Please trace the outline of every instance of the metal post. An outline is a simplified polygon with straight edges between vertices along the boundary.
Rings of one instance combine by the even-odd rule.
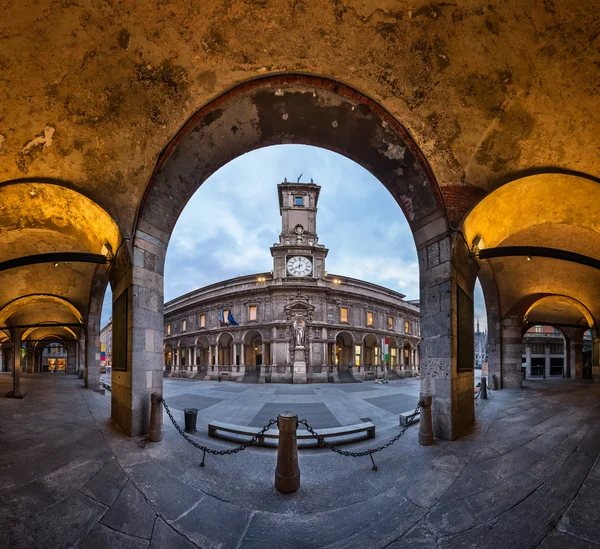
[[[275,474],[275,488],[282,493],[292,493],[297,491],[300,486],[300,472],[298,462],[297,437],[296,432],[298,424],[298,419],[297,415],[291,412],[284,412],[278,416],[279,441],[278,446],[277,464]]]
[[[482,376],[481,379],[481,390],[480,388],[481,394],[481,399],[486,399],[488,398],[487,389],[487,380],[485,376]]]
[[[151,393],[151,410],[150,425],[148,439],[153,442],[160,442],[163,438],[163,415],[162,394],[157,392]]]
[[[432,417],[432,395],[425,395],[421,393],[420,398],[421,405],[420,409],[419,432],[418,440],[420,445],[429,445],[433,444]]]

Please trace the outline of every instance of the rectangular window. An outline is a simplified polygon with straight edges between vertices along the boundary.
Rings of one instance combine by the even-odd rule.
[[[253,305],[249,306],[249,320],[252,321],[256,321],[257,319],[257,307],[256,305]]]
[[[340,309],[340,322],[348,322],[348,308],[342,307]]]
[[[404,325],[405,333],[410,333],[410,325],[409,321],[405,321]]]
[[[171,334],[171,324],[167,324],[167,335],[170,336]]]
[[[393,318],[394,317],[390,316],[388,318],[388,330],[393,330],[394,326]]]
[[[223,312],[223,323],[225,324],[229,324],[228,318],[229,314],[229,310],[228,309],[224,309]]]
[[[204,328],[206,325],[206,319],[205,315],[200,315],[199,318],[199,326],[200,328]]]
[[[534,333],[542,333],[543,329],[543,327],[541,326],[534,326]]]
[[[371,312],[367,312],[367,324],[368,326],[372,326],[373,324],[373,313]]]
[[[361,347],[360,345],[356,345],[355,348],[355,364],[357,367],[360,366],[361,351]]]
[[[296,198],[295,196],[295,206],[303,206],[303,197],[301,197],[297,196]]]
[[[183,318],[181,326],[182,331],[186,331],[187,329],[187,320]]]

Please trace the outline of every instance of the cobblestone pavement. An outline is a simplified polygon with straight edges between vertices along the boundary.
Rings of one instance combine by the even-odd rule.
[[[600,423],[600,387],[568,380],[528,382],[523,390],[496,392],[476,406],[477,422],[465,436],[454,442],[440,441],[427,448],[417,445],[417,428],[412,426],[397,444],[376,457],[379,470],[373,473],[369,458],[346,458],[324,450],[306,450],[299,453],[303,484],[296,494],[283,496],[273,489],[276,450],[253,448],[233,456],[207,457],[207,467],[199,468],[201,455],[165,423],[165,440],[158,444],[146,443],[142,437],[128,438],[116,431],[109,419],[110,399],[81,388],[83,383],[72,376],[23,376],[24,401],[0,398],[0,547],[216,548],[444,548],[597,548],[600,537]],[[166,384],[165,396],[172,398],[190,391],[186,386]],[[0,392],[9,391],[11,378],[0,374]],[[391,425],[378,433],[376,445],[394,432]],[[232,443],[210,439],[213,448],[230,448]],[[392,394],[377,391],[373,397],[362,396],[358,402]],[[365,449],[373,441],[353,445],[351,449]],[[386,409],[366,403],[384,414]]]

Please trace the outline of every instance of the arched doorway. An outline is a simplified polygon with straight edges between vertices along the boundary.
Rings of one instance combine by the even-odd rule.
[[[208,338],[205,336],[199,336],[196,342],[196,361],[198,373],[197,376],[203,379],[206,375],[206,373],[210,368],[210,355],[209,351],[210,345]]]
[[[250,330],[245,334],[243,339],[244,359],[245,370],[249,372],[254,372],[260,370],[260,367],[267,363],[266,351],[261,334],[256,330]]]
[[[148,253],[148,247],[142,242],[159,237],[164,249],[151,251],[152,261],[134,265],[133,270],[149,270],[152,277],[132,277],[137,281],[144,280],[142,290],[162,294],[162,268],[169,236],[188,199],[213,172],[233,158],[257,148],[280,143],[305,143],[333,150],[353,160],[370,171],[388,189],[403,211],[411,227],[417,248],[431,259],[427,263],[420,262],[421,292],[432,292],[444,301],[443,308],[454,311],[451,296],[444,288],[450,281],[454,264],[449,254],[454,238],[449,236],[445,210],[438,187],[421,152],[404,128],[378,104],[351,87],[323,77],[288,74],[275,75],[243,83],[207,105],[191,118],[161,155],[140,206],[133,247]],[[424,347],[428,346],[429,337],[442,336],[425,356],[436,359],[436,368],[428,369],[425,363],[422,391],[435,394],[434,378],[440,375],[446,379],[455,375],[452,369],[452,339],[445,336],[452,331],[452,315],[438,318],[436,309],[422,311]],[[468,421],[473,411],[460,414],[450,410],[468,401],[452,390],[450,399],[442,398],[437,409],[450,417],[461,417]],[[436,422],[437,436],[454,439],[460,429],[449,422]],[[446,361],[447,372],[439,369],[440,360]],[[440,278],[439,272],[445,272],[448,276]],[[135,293],[137,283],[129,287]],[[210,146],[218,140],[219,147]],[[153,388],[143,388],[149,394]]]
[[[338,367],[341,372],[353,366],[360,366],[360,354],[358,357],[358,361],[356,360],[354,346],[354,340],[351,334],[346,331],[338,333],[335,339],[335,343],[332,350],[333,356],[333,365]]]
[[[404,342],[402,349],[402,363],[405,370],[412,369],[412,350],[411,346],[409,342]]]
[[[165,367],[165,375],[169,375],[171,372],[173,365],[173,350],[171,346],[172,345],[167,344],[166,346],[165,344],[165,349],[164,353],[165,357],[164,363]]]

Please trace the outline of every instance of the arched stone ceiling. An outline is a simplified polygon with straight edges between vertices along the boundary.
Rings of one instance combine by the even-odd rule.
[[[23,340],[28,339],[31,341],[49,340],[53,339],[65,341],[79,339],[79,335],[80,329],[73,329],[66,327],[43,327],[31,329],[27,335],[23,334],[22,338]]]
[[[486,248],[508,245],[518,245],[514,235],[522,235],[518,240],[519,245],[543,246],[557,238],[569,250],[581,245],[581,237],[585,238],[584,245],[590,239],[590,244],[594,251],[600,251],[600,213],[598,207],[600,203],[600,183],[572,175],[556,174],[540,174],[519,179],[503,186],[487,196],[473,209],[464,221],[463,230],[467,241],[471,246],[476,236],[482,236]],[[590,255],[589,248],[585,255]],[[557,249],[561,246],[551,245]],[[506,243],[512,237],[512,242]]]
[[[104,243],[108,243],[114,252],[120,244],[120,233],[115,223],[105,211],[91,200],[72,190],[58,185],[37,183],[23,183],[0,186],[0,236],[2,243],[0,250],[0,261],[5,261],[16,257],[51,252],[86,252],[100,254]]]
[[[27,295],[19,298],[4,306],[0,311],[0,326],[30,325],[40,322],[48,323],[50,322],[58,324],[63,323],[67,324],[82,323],[83,319],[82,315],[71,303],[60,297],[53,295]]]
[[[579,302],[571,298],[564,296],[546,296],[533,303],[526,312],[523,321],[531,324],[542,323],[550,323],[558,325],[578,325],[588,327],[594,327],[594,320],[590,312]]]
[[[346,0],[342,2],[211,0],[194,3],[179,1],[149,4],[144,0],[58,4],[50,0],[25,0],[4,5],[0,33],[0,181],[55,176],[82,190],[115,218],[123,234],[130,233],[138,206],[160,151],[189,117],[214,96],[243,80],[279,71],[304,71],[341,79],[380,101],[408,129],[427,157],[441,186],[471,185],[490,191],[517,173],[552,166],[598,176],[600,164],[596,143],[600,128],[597,89],[600,81],[599,16],[596,0],[531,1],[493,0],[431,4],[422,0]]]
[[[90,290],[97,265],[92,264],[78,263],[59,263],[56,268],[51,264],[40,264],[8,270],[0,273],[0,309],[19,296],[38,294],[50,294],[62,297],[74,305],[85,318],[88,309]],[[49,320],[39,317],[39,321]]]
[[[600,259],[600,184],[581,177],[559,174],[541,174],[520,179],[504,185],[484,198],[470,213],[464,221],[463,230],[467,242],[472,246],[477,236],[481,237],[485,248],[508,246],[529,246],[546,247],[569,251]],[[552,294],[568,296],[577,300],[590,310],[595,319],[600,318],[600,270],[566,261],[535,257],[528,261],[526,257],[502,257],[483,261],[490,262],[497,284],[502,315],[514,311],[526,296],[541,294]],[[535,311],[535,319],[539,322],[551,322],[553,316],[562,318],[567,314],[542,307]],[[570,313],[569,317],[574,325],[579,322]],[[550,315],[545,320],[543,313]]]

